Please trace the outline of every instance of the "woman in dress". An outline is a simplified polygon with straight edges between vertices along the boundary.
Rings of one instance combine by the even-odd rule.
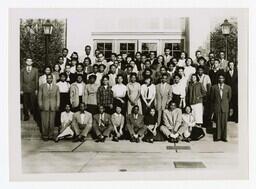
[[[95,114],[98,112],[97,99],[97,93],[99,86],[95,81],[96,81],[97,77],[96,75],[90,75],[89,78],[89,82],[85,87],[85,89],[83,97],[84,98],[83,101],[87,106],[87,111],[94,115]]]
[[[156,72],[160,71],[161,66],[164,66],[164,56],[160,55],[157,57],[157,59],[156,63],[153,63],[152,65],[152,69],[156,71]]]
[[[183,85],[184,85],[184,84],[180,82],[180,81],[182,77],[180,74],[175,74],[174,77],[174,83],[175,84],[171,85],[172,91],[173,92],[172,95],[172,100],[176,103],[177,107],[182,108],[184,106],[185,98],[185,89]]]
[[[154,107],[154,102],[156,94],[156,87],[152,82],[152,78],[150,77],[146,77],[144,83],[141,87],[141,91],[142,105],[142,109],[143,115],[144,115],[149,112],[150,108]]]
[[[157,130],[158,122],[157,117],[158,117],[156,113],[156,109],[154,108],[150,108],[150,110],[148,114],[144,117],[144,122],[147,127],[147,132],[144,138],[142,139],[146,142],[152,143],[154,142],[154,138],[157,134]]]
[[[187,101],[190,106],[191,106],[193,111],[195,115],[196,122],[198,125],[202,125],[203,123],[203,98],[206,94],[206,91],[203,86],[199,81],[199,77],[195,74],[192,74],[191,79],[191,81],[188,87],[187,96]]]
[[[52,73],[55,77],[56,81],[58,82],[60,78],[59,73],[60,75],[61,68],[59,64],[55,64],[53,67],[53,72]]]
[[[126,110],[127,105],[126,101],[127,87],[127,86],[123,84],[123,76],[121,74],[117,75],[117,79],[116,77],[117,82],[112,88],[114,100],[113,103],[115,107],[115,104],[120,104],[121,102],[122,113],[125,117],[126,113],[127,109]]]
[[[191,78],[192,73],[193,74],[197,72],[196,71],[195,67],[192,66],[193,62],[191,58],[187,58],[185,64],[186,62],[186,65],[184,69],[184,73],[186,78]]]
[[[130,114],[131,114],[131,109],[132,111],[133,106],[138,105],[139,107],[139,113],[142,114],[142,107],[140,98],[141,88],[140,84],[136,81],[137,79],[137,74],[135,73],[131,73],[130,76],[130,81],[127,85],[128,104],[128,108],[127,113]]]
[[[186,63],[186,58],[187,56],[185,51],[182,51],[180,55],[180,58],[177,64],[177,66],[181,67],[185,67],[186,65],[185,61]]]

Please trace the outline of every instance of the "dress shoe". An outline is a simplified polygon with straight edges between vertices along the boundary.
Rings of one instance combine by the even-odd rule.
[[[214,143],[215,142],[221,141],[221,139],[214,139]]]
[[[135,139],[136,144],[137,143],[140,143],[140,138],[139,137]]]
[[[104,143],[107,137],[105,136],[104,135],[100,142]]]
[[[94,141],[98,143],[99,142],[103,142],[101,141],[105,138],[101,135],[99,135],[97,139]]]
[[[228,140],[226,139],[222,139],[223,142],[228,142]]]
[[[80,137],[80,142],[85,142],[85,137],[83,136]]]
[[[113,137],[112,140],[113,141],[115,142],[119,142],[119,139],[117,137]]]
[[[56,142],[54,143],[58,143],[60,139],[57,137],[56,137],[54,141]]]
[[[154,139],[152,138],[148,140],[150,142],[148,143],[153,143],[154,141]]]

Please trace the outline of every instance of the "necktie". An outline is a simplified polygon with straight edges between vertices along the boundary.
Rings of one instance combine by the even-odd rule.
[[[149,97],[149,87],[147,87],[147,100]]]
[[[223,85],[220,85],[220,94],[222,100],[223,92]]]

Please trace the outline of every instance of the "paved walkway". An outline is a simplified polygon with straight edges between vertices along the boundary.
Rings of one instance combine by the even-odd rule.
[[[108,140],[104,143],[97,143],[89,139],[83,143],[73,143],[70,141],[60,141],[58,144],[51,141],[44,142],[38,138],[28,137],[23,137],[22,142],[22,164],[24,173],[67,173],[90,172],[104,172],[108,171],[115,172],[121,171],[125,172],[138,171],[168,171],[180,169],[195,169],[224,170],[237,168],[238,160],[238,150],[237,129],[237,125],[233,123],[229,123],[228,129],[229,137],[229,142],[212,142],[212,135],[208,135],[200,141],[188,143],[184,142],[179,142],[175,147],[173,143],[163,142],[156,142],[152,144],[142,142],[140,143],[131,143],[128,141],[121,141],[117,143]]]

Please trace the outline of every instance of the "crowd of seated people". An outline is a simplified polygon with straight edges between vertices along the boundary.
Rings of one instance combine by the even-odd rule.
[[[143,141],[152,143],[156,140],[167,140],[171,142],[198,140],[204,136],[203,128],[209,128],[212,124],[212,119],[216,124],[216,131],[214,141],[222,141],[227,142],[227,120],[238,122],[238,88],[236,62],[225,60],[225,54],[222,50],[218,55],[210,52],[208,58],[204,57],[200,51],[196,51],[194,60],[187,56],[187,52],[181,52],[179,57],[172,57],[170,49],[165,48],[164,55],[156,56],[155,51],[148,54],[136,52],[135,57],[125,53],[121,54],[112,53],[110,59],[106,60],[103,53],[97,49],[93,55],[90,47],[86,44],[84,55],[79,56],[77,52],[73,52],[68,58],[68,49],[64,48],[55,65],[44,67],[44,73],[40,76],[37,68],[33,67],[33,59],[28,57],[24,66],[21,71],[21,90],[23,97],[23,109],[24,121],[29,120],[31,114],[39,125],[43,140],[53,140],[57,142],[62,139],[72,138],[73,142],[84,142],[90,133],[97,142],[104,142],[107,137],[111,137],[113,141],[117,142],[121,139],[128,139],[132,142],[138,142]],[[54,132],[54,127],[58,127],[58,136]]]

